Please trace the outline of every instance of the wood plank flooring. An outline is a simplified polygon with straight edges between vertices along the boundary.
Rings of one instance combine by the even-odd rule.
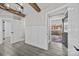
[[[61,44],[63,43],[58,43],[54,42],[50,43],[49,50],[44,50],[30,45],[24,43],[24,41],[21,41],[14,44],[10,44],[10,41],[8,40],[4,40],[4,43],[0,45],[0,56],[61,56],[65,55],[63,56],[67,55],[67,50],[66,52],[63,50],[65,49],[68,50],[65,48],[66,47]],[[64,47],[64,49],[62,48]]]

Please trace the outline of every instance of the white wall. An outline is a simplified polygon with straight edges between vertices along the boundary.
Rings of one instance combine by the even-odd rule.
[[[0,44],[2,44],[3,38],[2,27],[2,20],[0,18]]]
[[[48,45],[47,42],[48,44],[47,37],[47,20],[44,18],[46,18],[45,15],[46,15],[44,11],[41,11],[40,13],[33,15],[32,14],[27,16],[26,15],[25,22],[25,38],[26,36],[25,41],[27,44],[31,44],[31,45],[45,49],[48,49]]]
[[[68,10],[68,27],[69,27],[68,31],[69,29],[68,34],[68,55],[74,55],[72,56],[77,55],[79,56],[79,52],[75,50],[74,46],[77,46],[75,47],[79,48],[79,4],[70,4]]]

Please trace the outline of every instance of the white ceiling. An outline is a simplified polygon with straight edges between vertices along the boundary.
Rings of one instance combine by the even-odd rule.
[[[37,3],[38,5],[41,9],[41,11],[48,11],[53,10],[63,5],[65,5],[65,3]],[[27,15],[31,14],[35,15],[33,14],[37,13],[29,4],[25,3],[24,3],[23,7],[24,5],[24,12],[23,13]],[[13,8],[17,8],[20,7],[15,4],[10,4],[12,6],[9,6]],[[0,13],[3,14],[3,13],[7,14],[7,12],[5,12],[5,11],[0,9]]]
[[[43,10],[47,10],[52,9],[53,10],[63,5],[65,5],[65,3],[38,3],[39,7]]]
[[[41,10],[42,11],[48,11],[53,10],[66,4],[67,3],[37,3]],[[33,15],[37,13],[39,12],[37,12],[28,4],[24,4],[25,10],[24,12],[28,15],[29,14],[33,14]]]

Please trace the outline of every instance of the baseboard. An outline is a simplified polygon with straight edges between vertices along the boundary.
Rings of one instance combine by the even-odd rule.
[[[21,39],[17,41],[10,41],[12,45],[13,44],[16,43],[20,41],[23,41],[25,39]]]

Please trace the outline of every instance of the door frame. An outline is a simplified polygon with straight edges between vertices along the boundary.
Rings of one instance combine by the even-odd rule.
[[[13,19],[11,18],[6,18],[8,19],[0,17],[0,19],[2,23],[2,42],[0,44],[2,44],[4,39],[5,39],[5,35],[3,31],[3,25],[4,27],[3,21],[11,21]]]
[[[50,40],[51,40],[50,37],[49,32],[48,21],[50,14],[52,14],[59,11],[60,10],[61,10],[68,7],[69,5],[70,4],[66,4],[62,6],[53,10],[47,12],[46,14],[47,26],[47,34],[48,42],[48,46],[49,48]],[[60,13],[62,13],[61,11]]]
[[[2,18],[2,21],[8,22],[8,23],[11,23],[13,19],[10,18],[7,18],[7,19],[6,18]],[[3,40],[5,40],[7,38],[5,37],[5,32],[3,33]],[[10,33],[10,43],[12,38],[12,34]],[[3,30],[4,30],[6,25],[4,24],[4,29]],[[6,31],[6,30],[5,30]]]

